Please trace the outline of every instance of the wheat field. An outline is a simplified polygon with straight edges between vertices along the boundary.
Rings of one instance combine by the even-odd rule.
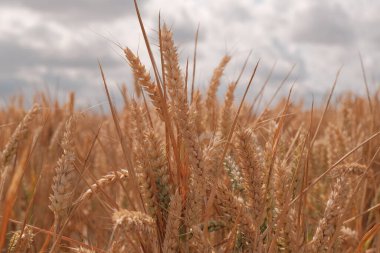
[[[211,74],[207,92],[203,93],[193,83],[191,67],[180,66],[178,52],[171,30],[164,24],[158,28],[159,46],[151,49],[141,18],[141,26],[151,61],[143,64],[135,51],[128,48],[121,48],[134,76],[133,90],[122,85],[120,92],[123,98],[123,108],[117,108],[108,91],[107,78],[99,64],[104,90],[108,100],[109,113],[77,109],[75,93],[67,94],[67,100],[62,103],[51,98],[45,93],[37,93],[33,98],[34,104],[28,111],[24,105],[25,96],[16,97],[0,109],[0,248],[5,252],[256,252],[380,252],[380,189],[379,184],[380,150],[380,97],[378,92],[361,96],[349,93],[334,96],[335,82],[324,105],[307,108],[291,101],[291,96],[276,99],[277,105],[257,109],[264,92],[259,92],[252,101],[246,100],[259,63],[251,73],[252,77],[249,82],[238,79],[228,84],[223,82],[222,76],[233,54],[222,56],[219,64]],[[247,88],[242,98],[235,99],[237,85]],[[223,99],[216,96],[221,85],[228,87]],[[158,51],[160,55],[154,59],[152,51]]]

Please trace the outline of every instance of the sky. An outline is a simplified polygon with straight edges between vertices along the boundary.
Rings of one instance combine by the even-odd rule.
[[[228,54],[233,57],[223,77],[219,95],[223,96],[228,83],[236,79],[247,55],[252,51],[248,66],[239,86],[238,94],[242,93],[255,64],[260,58],[260,63],[250,96],[255,96],[274,65],[274,70],[264,97],[269,98],[294,65],[294,69],[280,94],[286,95],[294,82],[294,99],[309,101],[321,98],[329,91],[339,68],[343,66],[336,90],[338,94],[348,90],[358,94],[364,94],[365,90],[359,57],[361,53],[371,92],[376,89],[380,76],[377,66],[380,62],[380,14],[380,1],[376,0],[306,0],[302,1],[294,0],[285,1],[269,0],[219,0],[215,1],[193,0],[139,0],[139,6],[154,52],[158,54],[157,40],[158,20],[159,12],[162,19],[173,31],[181,60],[181,68],[185,69],[186,59],[192,67],[195,31],[200,25],[195,83],[204,92],[214,70],[223,55]],[[132,84],[131,73],[122,51],[115,45],[127,46],[139,54],[147,69],[151,69],[144,42],[131,0],[68,0],[64,1],[40,0],[1,0],[0,5],[0,104],[7,103],[13,95],[20,94],[28,95],[40,89],[48,90],[53,95],[65,100],[68,91],[75,91],[80,104],[87,105],[105,102],[105,98],[98,66],[98,59],[104,68],[107,80],[113,94],[117,94],[117,86],[123,83]]]

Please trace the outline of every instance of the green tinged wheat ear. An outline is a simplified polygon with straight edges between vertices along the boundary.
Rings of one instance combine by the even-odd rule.
[[[166,219],[167,213],[169,206],[170,201],[170,197],[173,193],[173,186],[170,177],[169,170],[165,153],[164,148],[160,140],[153,130],[149,130],[145,135],[145,140],[147,144],[147,149],[146,151],[149,168],[154,176],[157,193],[156,199],[158,200],[158,205],[164,219]]]
[[[168,215],[165,233],[165,236],[163,244],[163,252],[172,253],[178,252],[179,236],[179,232],[181,221],[182,202],[181,197],[178,191],[176,191],[172,198],[170,202],[170,206],[168,210]]]
[[[11,253],[18,253],[29,252],[33,245],[34,240],[34,236],[33,232],[29,227],[25,227],[24,231],[19,230],[13,233],[13,234],[9,242],[8,248],[8,252]]]
[[[225,220],[231,227],[238,218],[238,222],[239,226],[243,232],[244,231],[249,239],[252,240],[257,229],[254,221],[251,216],[250,211],[241,198],[235,197],[232,192],[227,189],[224,185],[218,183],[218,189],[216,198],[216,202],[218,207],[222,213]]]

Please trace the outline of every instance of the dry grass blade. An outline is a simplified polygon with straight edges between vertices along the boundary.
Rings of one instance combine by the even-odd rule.
[[[372,103],[369,89],[368,85],[367,78],[364,65],[362,56],[360,52],[359,51],[359,56],[360,60],[361,68],[362,73],[365,87],[366,89],[366,93],[368,101],[369,106],[370,108],[370,112],[373,113],[373,107]]]
[[[109,91],[107,85],[104,73],[102,67],[99,62],[99,67],[100,69],[103,82],[107,97],[111,111],[112,116],[117,132],[119,138],[123,153],[125,159],[127,163],[127,167],[129,172],[131,176],[131,181],[130,179],[131,184],[136,190],[136,192],[139,192],[137,183],[137,178],[134,166],[131,159],[130,154],[130,153],[125,142],[125,138],[124,138],[122,133],[117,115],[116,110],[112,102]],[[140,194],[140,199],[139,203],[140,203],[143,208],[143,205],[141,196]]]
[[[194,50],[193,57],[193,62],[192,75],[191,92],[191,99],[190,103],[192,104],[194,95],[194,90],[195,78],[196,68],[197,52],[198,38],[200,25],[198,23],[198,25],[195,36]]]
[[[355,251],[355,253],[359,253],[363,251],[363,247],[368,240],[369,240],[376,234],[380,231],[380,224],[376,224],[364,235]]]

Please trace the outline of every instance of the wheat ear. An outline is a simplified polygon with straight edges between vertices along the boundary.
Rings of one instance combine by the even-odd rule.
[[[1,160],[0,158],[1,163],[1,167],[0,171],[2,171],[10,162],[15,154],[17,147],[19,143],[23,138],[26,134],[29,126],[34,118],[39,112],[40,110],[40,106],[36,104],[35,104],[29,112],[25,115],[23,119],[19,124],[12,135],[1,154]]]
[[[96,193],[97,193],[103,189],[107,186],[112,185],[117,182],[117,180],[125,181],[128,177],[128,171],[123,169],[121,169],[121,170],[113,172],[104,176],[97,180],[94,184],[90,186],[90,188],[83,192],[73,203],[73,205],[77,205],[91,198]]]
[[[239,130],[236,135],[237,141],[236,147],[236,151],[238,159],[238,163],[242,173],[244,181],[245,192],[247,193],[247,197],[249,205],[253,208],[253,216],[257,224],[261,224],[261,217],[265,209],[264,204],[263,177],[264,166],[263,161],[261,158],[261,152],[254,136],[250,129],[243,130]]]
[[[178,191],[176,191],[171,200],[170,205],[168,212],[168,220],[166,225],[165,240],[164,238],[163,248],[163,252],[172,253],[177,252],[179,240],[179,229],[181,218],[182,204],[181,197]]]
[[[196,131],[197,136],[199,137],[205,131],[204,124],[204,110],[202,102],[202,97],[200,92],[198,88],[194,94],[193,101],[190,108],[190,117],[192,122],[193,120]]]
[[[157,193],[157,197],[159,208],[161,210],[164,220],[167,215],[167,211],[169,207],[170,197],[173,193],[173,188],[172,183],[170,179],[169,170],[164,148],[160,140],[153,130],[149,130],[145,135],[145,139],[147,146],[147,159],[149,168],[154,176]]]
[[[190,190],[186,208],[187,212],[186,216],[189,227],[200,220],[203,207],[202,205],[203,197],[196,191],[201,187],[200,183],[203,177],[203,154],[200,145],[196,136],[196,130],[194,126],[194,121],[189,119],[189,108],[185,92],[183,79],[179,67],[177,50],[174,44],[171,31],[164,24],[162,31],[162,52],[164,60],[164,67],[168,90],[172,101],[172,113],[173,113],[178,125],[178,130],[182,138],[189,158],[189,162],[192,169],[190,177]]]
[[[217,99],[216,97],[217,91],[220,85],[220,80],[223,74],[225,68],[231,58],[230,56],[226,55],[221,60],[219,64],[215,70],[214,69],[213,75],[210,82],[205,103],[206,107],[209,112],[206,116],[208,117],[206,119],[208,127],[212,130],[215,130],[216,124],[218,120],[217,109]]]
[[[234,92],[236,88],[236,83],[234,82],[229,84],[225,97],[224,106],[223,104],[222,111],[219,123],[219,130],[223,139],[227,139],[230,129],[232,125],[232,109],[234,98]]]
[[[0,199],[2,198],[2,194],[4,187],[5,182],[11,168],[11,162],[16,155],[16,151],[20,141],[24,138],[27,133],[29,126],[34,118],[40,111],[40,105],[35,104],[30,111],[26,114],[13,133],[10,139],[3,150],[0,154]]]
[[[76,178],[77,174],[75,169],[74,164],[76,157],[74,146],[73,135],[74,126],[73,125],[73,119],[71,116],[66,123],[65,131],[62,142],[63,153],[59,159],[57,163],[56,174],[53,179],[52,192],[49,197],[50,201],[49,208],[53,211],[54,215],[54,224],[55,232],[58,232],[59,230],[60,221],[67,217],[68,212],[72,205],[72,201],[74,194],[75,183],[77,182]]]
[[[145,134],[144,130],[146,125],[143,116],[143,110],[139,107],[135,101],[133,101],[132,106],[132,113],[134,120],[134,126],[133,131],[135,138],[136,136],[135,151],[136,169],[139,188],[144,204],[146,210],[148,214],[155,217],[158,210],[156,196],[155,178],[150,168],[149,162],[149,158],[145,154],[145,152],[148,148],[147,142],[145,140]]]
[[[115,227],[116,226],[122,227],[124,231],[131,232],[141,232],[146,233],[150,235],[154,233],[155,229],[155,223],[153,218],[152,217],[141,212],[135,211],[131,211],[124,209],[114,212],[112,219],[114,223]]]
[[[344,164],[336,167],[335,170],[337,170],[339,174],[338,178],[336,180],[326,205],[323,218],[320,220],[312,240],[310,244],[308,245],[312,252],[327,252],[331,244],[331,240],[340,230],[341,223],[340,222],[341,217],[346,207],[347,201],[352,193],[352,189],[351,184],[354,177],[363,173],[365,168],[355,163],[353,164]]]
[[[159,115],[162,120],[163,118],[163,104],[162,106],[163,100],[162,102],[158,93],[158,88],[152,81],[149,73],[145,68],[145,67],[141,62],[139,58],[140,57],[135,56],[133,52],[128,48],[127,47],[124,51],[127,58],[129,62],[129,64],[132,69],[136,82],[146,91],[149,96]],[[134,89],[138,90],[140,89],[136,88]]]
[[[29,249],[31,249],[34,241],[34,235],[32,231],[29,227],[26,226],[23,232],[20,230],[14,232],[9,242],[8,248],[8,252],[11,253],[15,253],[28,252]]]

